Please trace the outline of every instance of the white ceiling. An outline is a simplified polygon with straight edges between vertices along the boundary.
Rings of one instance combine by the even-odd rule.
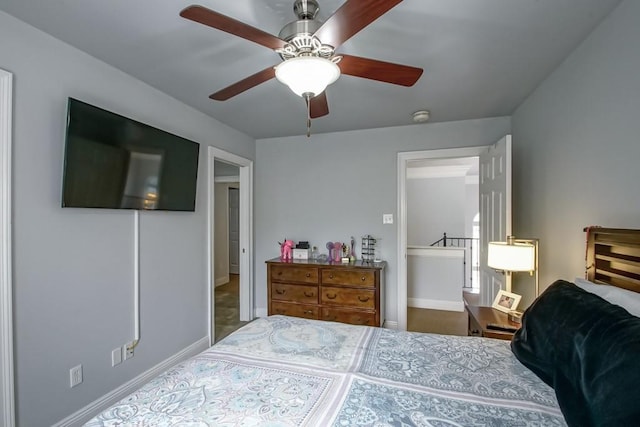
[[[535,88],[621,0],[405,0],[341,46],[337,52],[425,68],[425,72],[414,87],[408,88],[344,75],[327,90],[330,114],[313,122],[313,133],[394,126],[411,124],[411,113],[421,109],[431,109],[431,122],[438,122],[510,115]],[[280,61],[279,56],[267,48],[179,17],[180,10],[195,2],[178,0],[0,0],[0,9],[126,72],[214,118],[258,139],[263,138],[304,134],[306,130],[306,108],[303,101],[274,79],[223,102],[209,100],[210,94]],[[292,9],[293,0],[204,0],[197,3],[275,35],[287,23],[295,19]],[[327,19],[345,0],[318,0],[321,8],[320,19]]]

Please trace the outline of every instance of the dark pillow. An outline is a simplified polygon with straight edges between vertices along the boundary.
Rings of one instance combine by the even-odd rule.
[[[626,310],[582,289],[571,283],[559,280],[553,283],[524,313],[521,328],[514,336],[510,346],[516,357],[546,383],[554,388],[560,408],[569,426],[583,427],[628,426],[640,424],[640,318],[631,315]]]

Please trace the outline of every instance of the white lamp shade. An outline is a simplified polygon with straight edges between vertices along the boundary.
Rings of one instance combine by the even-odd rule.
[[[515,243],[510,245],[505,242],[489,242],[488,247],[488,254],[487,265],[497,270],[512,271],[535,271],[535,246],[532,244],[527,244]]]
[[[320,57],[304,56],[291,58],[285,61],[275,67],[275,74],[277,79],[286,85],[295,93],[300,97],[307,93],[316,96],[323,92],[329,84],[335,82],[340,75],[340,69],[335,63],[328,59]]]

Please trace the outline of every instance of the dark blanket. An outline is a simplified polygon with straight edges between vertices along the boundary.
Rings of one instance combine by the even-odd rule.
[[[582,289],[571,283],[559,280],[553,283],[524,313],[521,328],[514,337],[510,346],[516,357],[555,390],[559,405],[568,424],[577,427],[614,427],[640,425],[640,318],[630,315],[626,310]]]

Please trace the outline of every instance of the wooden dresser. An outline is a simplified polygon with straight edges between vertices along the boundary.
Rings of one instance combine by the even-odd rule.
[[[384,269],[387,263],[364,263],[360,261],[349,263],[315,262],[311,260],[296,260],[284,262],[276,258],[267,261],[268,307],[268,315],[278,314],[315,319],[373,326],[382,326],[384,320]]]

